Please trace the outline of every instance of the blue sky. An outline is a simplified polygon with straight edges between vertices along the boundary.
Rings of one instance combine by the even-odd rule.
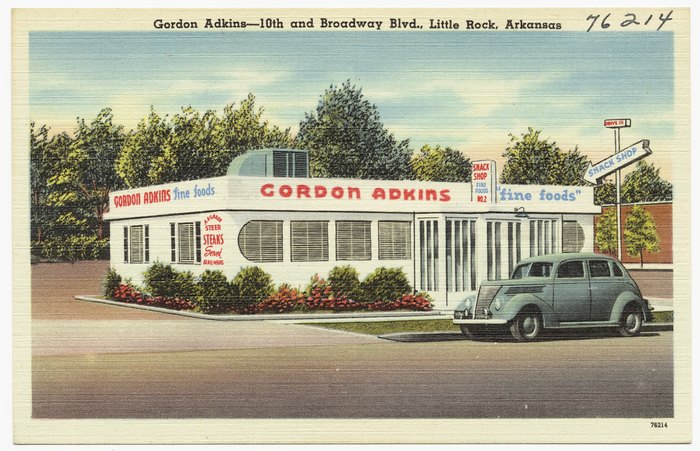
[[[112,107],[116,120],[130,129],[148,114],[151,104],[161,115],[177,113],[182,106],[221,111],[226,104],[239,101],[252,91],[270,123],[296,131],[305,113],[314,110],[322,93],[331,85],[350,79],[379,110],[383,122],[398,139],[409,139],[415,149],[427,143],[455,147],[474,159],[489,158],[498,160],[508,142],[508,133],[520,134],[532,126],[567,150],[576,146],[596,162],[612,152],[613,134],[601,126],[605,118],[632,118],[633,127],[622,132],[622,147],[644,138],[650,139],[655,164],[664,167],[664,150],[679,138],[674,133],[673,34],[669,32],[648,33],[518,32],[481,33],[425,32],[228,32],[37,32],[30,34],[30,114],[33,121],[51,126],[55,131],[73,130],[76,116],[91,119],[104,107]]]

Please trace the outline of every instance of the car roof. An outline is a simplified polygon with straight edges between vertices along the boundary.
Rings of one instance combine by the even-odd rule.
[[[519,264],[537,262],[545,262],[558,263],[565,260],[576,259],[606,259],[616,261],[613,257],[604,254],[588,253],[575,253],[566,253],[550,254],[527,258],[520,261]]]

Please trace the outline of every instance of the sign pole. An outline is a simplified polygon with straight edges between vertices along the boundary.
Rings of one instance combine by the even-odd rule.
[[[617,238],[617,257],[619,261],[622,261],[622,238],[621,215],[621,170],[619,169],[615,172],[616,184],[616,216]],[[620,153],[620,128],[614,128],[615,150],[615,154]]]

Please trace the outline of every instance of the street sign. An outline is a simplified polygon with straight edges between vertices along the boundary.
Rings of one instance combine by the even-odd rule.
[[[604,127],[609,128],[624,128],[631,127],[631,119],[607,119],[605,120],[604,121]]]
[[[591,183],[597,183],[600,179],[609,175],[633,163],[634,162],[653,153],[649,147],[649,140],[644,139],[604,159],[597,163],[589,165],[584,174],[583,179]]]

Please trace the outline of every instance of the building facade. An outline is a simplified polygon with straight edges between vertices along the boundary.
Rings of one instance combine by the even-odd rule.
[[[114,192],[110,197],[111,264],[120,275],[141,284],[143,272],[156,261],[198,274],[207,269],[217,269],[232,277],[246,266],[259,266],[271,275],[275,283],[285,283],[303,288],[315,273],[325,278],[334,266],[351,265],[364,277],[378,267],[397,267],[403,270],[416,291],[424,291],[431,295],[437,309],[451,309],[484,279],[506,278],[520,259],[549,253],[592,251],[594,246],[593,219],[601,210],[593,204],[593,188],[573,186],[495,185],[495,162],[475,162],[473,183],[455,183],[306,178],[273,169],[253,177],[236,173],[220,177],[173,183]],[[295,161],[297,174],[306,174]],[[246,167],[235,160],[231,167]]]

